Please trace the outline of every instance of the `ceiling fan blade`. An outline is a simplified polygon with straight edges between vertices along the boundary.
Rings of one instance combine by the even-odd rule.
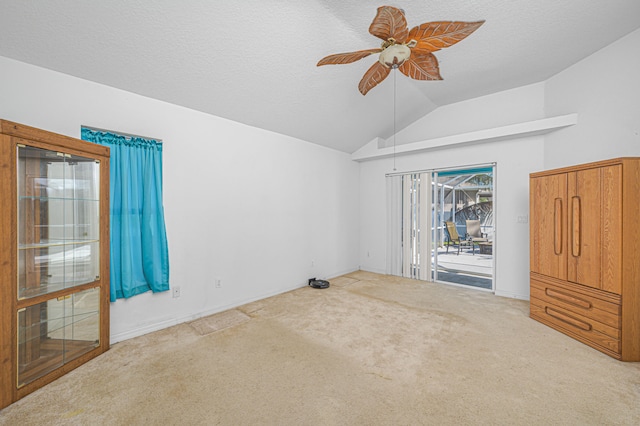
[[[443,80],[440,75],[438,62],[436,56],[428,52],[421,55],[414,55],[414,54],[399,67],[399,70],[405,75],[413,79],[420,80]]]
[[[417,41],[415,48],[432,52],[454,45],[468,36],[480,27],[485,21],[473,22],[451,21],[438,21],[425,23],[415,27],[409,32],[408,39]]]
[[[370,26],[369,31],[371,34],[385,41],[391,38],[395,39],[400,44],[406,41],[409,33],[406,19],[402,10],[389,6],[382,6],[377,9],[377,14]]]
[[[369,91],[385,79],[390,73],[391,69],[376,61],[369,69],[365,74],[359,84],[358,88],[362,95],[366,95]]]
[[[354,62],[370,55],[374,53],[378,53],[383,50],[380,48],[371,49],[358,51],[354,52],[344,53],[330,55],[320,60],[317,64],[317,66],[332,64],[346,64]]]

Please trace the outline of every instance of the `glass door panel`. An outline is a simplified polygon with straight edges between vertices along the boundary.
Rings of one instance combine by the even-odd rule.
[[[18,177],[18,297],[22,299],[49,293],[95,281],[99,275],[99,163],[93,159],[26,146],[19,146],[17,163]]]
[[[99,319],[100,293],[98,288],[83,291],[64,297],[53,299],[24,308],[18,312],[18,386],[23,386],[99,346]]]
[[[433,204],[433,239],[432,276],[434,280],[488,289],[493,289],[493,267],[494,263],[493,252],[494,233],[493,194],[493,167],[451,170],[434,173]],[[470,234],[475,225],[479,225],[480,233],[474,236]]]

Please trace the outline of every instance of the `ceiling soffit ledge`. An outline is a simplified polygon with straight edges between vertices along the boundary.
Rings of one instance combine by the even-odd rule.
[[[501,140],[516,139],[545,134],[577,124],[578,120],[578,113],[569,114],[487,129],[453,135],[416,142],[389,147],[385,147],[380,138],[376,138],[351,155],[352,160],[358,162],[403,155],[474,144],[493,142]]]

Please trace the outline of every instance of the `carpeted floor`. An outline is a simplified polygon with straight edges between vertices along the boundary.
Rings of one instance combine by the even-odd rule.
[[[329,290],[303,288],[209,317],[113,345],[112,350],[0,412],[0,425],[410,425],[482,424],[503,425],[565,424],[570,425],[636,425],[640,423],[640,363],[621,363],[528,318],[528,302],[497,297],[488,292],[360,272],[333,279]]]

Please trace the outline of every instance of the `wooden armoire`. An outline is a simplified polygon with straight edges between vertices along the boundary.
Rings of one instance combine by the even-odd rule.
[[[0,119],[0,409],[12,403],[109,349],[109,149],[110,148]]]
[[[623,361],[640,361],[640,158],[621,158],[530,174],[530,317],[535,319],[606,354]]]

